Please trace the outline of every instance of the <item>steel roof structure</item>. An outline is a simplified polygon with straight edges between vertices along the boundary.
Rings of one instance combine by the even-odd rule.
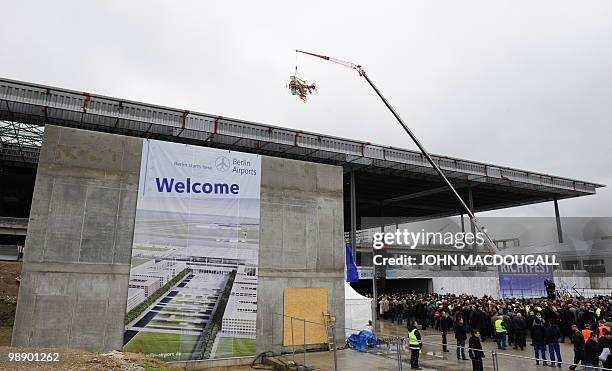
[[[433,169],[419,152],[225,117],[154,105],[42,85],[0,78],[0,120],[25,125],[29,135],[35,126],[56,125],[226,149],[341,166],[348,172],[353,171],[356,180],[357,206],[357,218],[379,216],[384,205],[384,216],[394,217],[423,218],[460,214],[459,205],[436,175]],[[433,154],[434,159],[465,200],[473,193],[473,208],[476,212],[594,194],[600,184]],[[0,161],[35,166],[39,152],[35,145],[20,143],[17,136],[11,141],[3,140],[0,149]],[[349,194],[349,185],[345,181],[345,194]]]

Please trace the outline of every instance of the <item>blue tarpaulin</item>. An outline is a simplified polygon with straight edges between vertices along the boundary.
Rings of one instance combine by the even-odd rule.
[[[366,330],[362,330],[357,334],[352,334],[347,340],[350,347],[359,351],[364,351],[368,346],[373,347],[377,347],[378,345],[377,339],[375,334]]]
[[[357,268],[353,260],[351,245],[347,243],[346,246],[346,282],[358,282],[359,280],[359,276]]]

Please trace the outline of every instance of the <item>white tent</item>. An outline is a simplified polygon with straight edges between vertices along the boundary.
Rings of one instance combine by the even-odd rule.
[[[363,329],[368,323],[368,321],[372,319],[371,299],[361,295],[352,288],[349,284],[345,282],[345,336],[347,337],[356,332]]]

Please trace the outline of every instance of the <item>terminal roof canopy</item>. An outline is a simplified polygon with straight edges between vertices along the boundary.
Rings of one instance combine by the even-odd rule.
[[[353,171],[356,179],[357,217],[405,217],[424,218],[459,214],[461,210],[458,203],[446,189],[424,157],[419,152],[296,130],[180,109],[158,106],[116,98],[0,78],[0,120],[42,126],[49,124],[192,144],[341,166],[345,169],[345,200],[348,204],[350,192],[349,172]],[[433,154],[434,159],[467,202],[470,186],[476,212],[516,206],[559,199],[595,194],[600,184]],[[0,159],[23,166],[31,166],[37,162],[38,149],[13,143],[2,143]],[[351,221],[345,214],[345,223]],[[347,203],[345,213],[350,210]]]

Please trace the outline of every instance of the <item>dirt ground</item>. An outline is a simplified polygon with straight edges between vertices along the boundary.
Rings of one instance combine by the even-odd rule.
[[[0,261],[0,296],[4,297],[6,296],[17,297],[19,288],[19,284],[17,280],[21,273],[21,262],[7,261]]]
[[[107,353],[94,353],[71,349],[35,349],[7,347],[0,347],[0,370],[14,370],[18,371],[25,370],[90,370],[94,371],[111,370],[125,370],[129,371],[152,370],[183,370],[183,368],[174,368],[167,364],[159,360],[135,353],[124,353],[115,351]],[[8,356],[9,352],[22,353],[28,352],[41,353],[52,353],[57,352],[60,356],[59,362],[10,362]]]
[[[9,370],[21,371],[32,370],[63,370],[104,371],[108,370],[145,371],[176,371],[185,370],[184,368],[174,366],[154,358],[136,353],[126,353],[115,351],[104,353],[95,353],[72,349],[61,349],[21,348],[2,346],[0,349],[0,371]],[[10,352],[17,353],[25,353],[29,352],[38,353],[59,353],[60,357],[59,362],[10,362],[8,356]],[[205,369],[208,371],[244,371],[255,370],[247,365],[245,366],[219,367]],[[268,368],[262,367],[262,369],[270,369]]]
[[[14,262],[0,261],[0,346],[6,346],[10,345],[12,332],[12,328],[14,320],[19,286],[19,282],[21,271],[21,262]]]

